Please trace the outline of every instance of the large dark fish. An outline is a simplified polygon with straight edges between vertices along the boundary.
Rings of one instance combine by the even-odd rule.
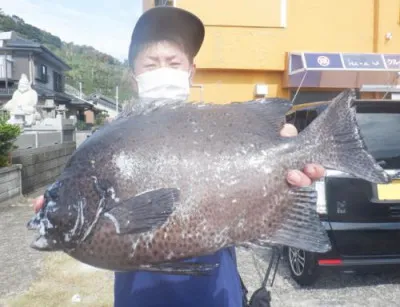
[[[164,272],[196,274],[207,272],[218,264],[193,263],[180,261],[191,257],[209,254],[225,247],[268,242],[295,247],[314,252],[326,252],[331,248],[329,239],[315,211],[317,195],[313,188],[294,188],[287,185],[286,174],[289,169],[302,169],[306,163],[315,162],[375,183],[389,183],[390,178],[367,151],[359,131],[353,106],[354,92],[349,90],[342,93],[332,101],[327,109],[295,138],[279,138],[279,131],[285,114],[291,107],[290,101],[274,98],[259,102],[254,101],[222,105],[161,101],[155,101],[121,117],[96,132],[75,151],[58,180],[45,191],[45,205],[28,224],[28,228],[38,228],[40,235],[31,245],[35,249],[45,251],[61,250],[84,263],[109,270],[120,271],[137,269]]]

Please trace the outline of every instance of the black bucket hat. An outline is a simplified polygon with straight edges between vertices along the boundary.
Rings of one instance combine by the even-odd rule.
[[[191,57],[195,57],[200,49],[204,39],[205,33],[205,29],[201,20],[195,15],[190,12],[179,8],[167,6],[160,6],[148,10],[140,16],[136,24],[133,31],[130,43],[128,61],[129,59],[129,65],[133,66],[133,60],[136,54],[136,47],[144,43],[161,40],[173,36],[180,37],[185,45],[185,48]]]

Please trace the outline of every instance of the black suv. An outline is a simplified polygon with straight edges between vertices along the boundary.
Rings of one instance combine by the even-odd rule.
[[[358,100],[354,101],[357,112],[357,120],[369,151],[388,173],[398,179],[388,185],[380,186],[363,180],[357,179],[345,173],[334,170],[327,170],[327,176],[322,180],[315,183],[318,194],[317,210],[323,224],[328,232],[332,245],[332,250],[323,254],[316,254],[289,247],[284,248],[292,276],[299,285],[309,285],[313,283],[321,267],[334,267],[353,270],[370,266],[395,265],[400,265],[400,101],[388,100]],[[287,122],[294,124],[300,132],[328,106],[328,102],[316,102],[298,105],[294,105],[291,111],[287,113]]]

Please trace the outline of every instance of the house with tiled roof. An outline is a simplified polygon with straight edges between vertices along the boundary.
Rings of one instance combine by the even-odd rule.
[[[34,40],[30,40],[23,37],[13,30],[8,32],[0,32],[0,106],[11,99],[13,93],[16,89],[21,75],[25,74],[31,82],[32,88],[38,93],[38,106],[46,110],[49,105],[56,107],[60,105],[64,105],[68,108],[67,116],[73,115],[80,119],[84,120],[86,110],[93,108],[93,105],[82,101],[75,97],[65,92],[65,73],[72,68],[63,60],[42,44]]]

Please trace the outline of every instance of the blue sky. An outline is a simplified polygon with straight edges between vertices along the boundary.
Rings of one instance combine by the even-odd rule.
[[[1,0],[0,8],[7,14],[20,16],[24,21],[58,36],[64,41],[89,45],[101,51],[109,54],[121,60],[127,58],[130,37],[135,24],[142,11],[142,0],[104,0],[102,1],[90,0]]]

